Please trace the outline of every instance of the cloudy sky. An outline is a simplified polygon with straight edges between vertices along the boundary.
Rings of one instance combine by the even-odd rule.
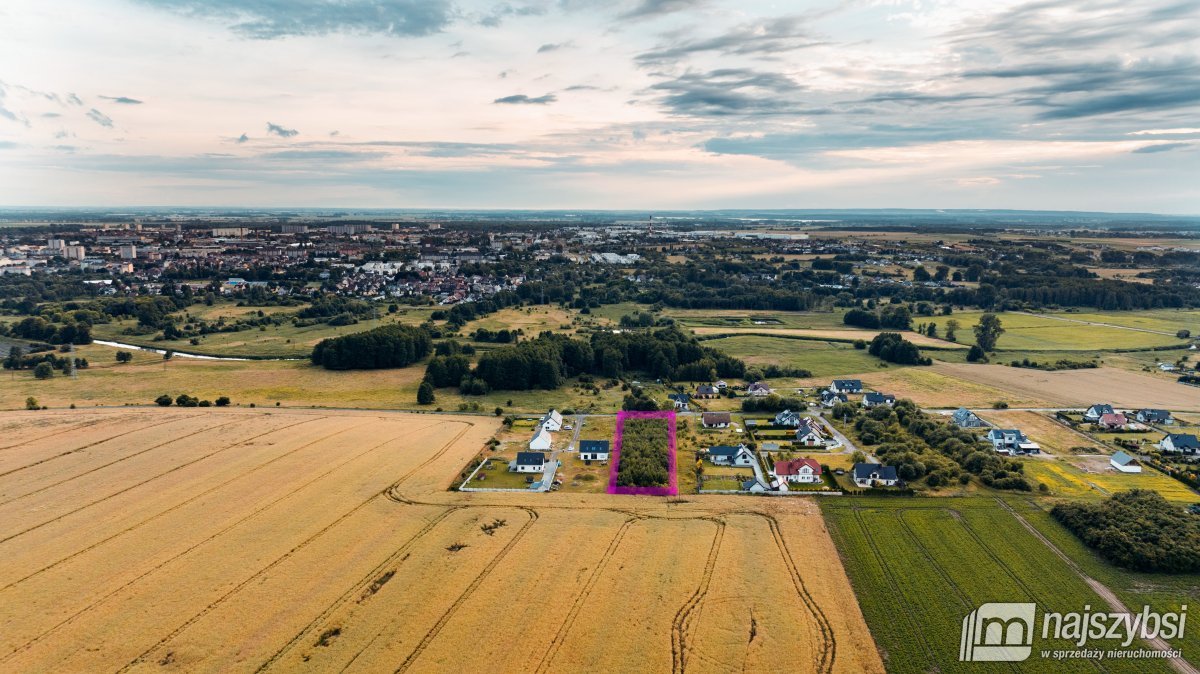
[[[1038,208],[1200,214],[1200,0],[1096,0],[1054,1],[876,0],[765,2],[746,0],[5,0],[0,6],[0,205],[309,206],[517,208]]]

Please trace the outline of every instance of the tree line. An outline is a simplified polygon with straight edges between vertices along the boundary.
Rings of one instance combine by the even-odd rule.
[[[1169,502],[1156,492],[1148,490],[1133,490],[1118,493],[1098,503],[1068,502],[1055,505],[1050,512],[1052,516],[1108,561],[1125,568],[1137,571],[1164,573],[1192,573],[1200,571],[1200,518]]]
[[[312,364],[335,370],[395,368],[405,367],[423,359],[433,351],[432,338],[428,330],[419,327],[391,324],[363,332],[324,339],[315,346],[311,355]]]

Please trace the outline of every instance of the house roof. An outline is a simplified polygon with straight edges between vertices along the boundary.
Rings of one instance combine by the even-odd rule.
[[[702,423],[707,424],[716,424],[720,423],[729,424],[731,421],[731,415],[727,412],[704,412],[702,415]]]
[[[1122,426],[1127,424],[1128,422],[1124,414],[1119,413],[1103,414],[1099,420],[1100,423],[1106,425]]]
[[[807,458],[801,458],[788,461],[777,461],[775,464],[775,474],[780,476],[787,475],[798,475],[802,467],[807,466],[812,469],[813,474],[821,474],[822,470],[820,465],[815,459]]]
[[[608,440],[581,440],[579,444],[579,452],[592,452],[607,453],[609,452],[610,444]]]
[[[719,446],[713,446],[708,448],[708,456],[735,456],[745,448],[742,446],[735,446],[721,445]]]
[[[854,464],[853,471],[854,478],[863,480],[872,479],[872,473],[879,475],[874,479],[889,480],[896,480],[898,479],[895,467],[878,464],[864,463]]]
[[[895,397],[894,395],[879,393],[881,392],[870,392],[865,395],[864,399],[866,402],[877,403],[886,402],[890,400],[894,401]]]
[[[1020,439],[1026,438],[1020,430],[1014,429],[991,429],[988,434],[988,438],[995,437],[1012,437]]]
[[[1122,451],[1117,451],[1110,457],[1110,461],[1115,464],[1123,466],[1128,465],[1134,461],[1133,457]]]
[[[716,393],[717,389],[713,386],[709,385],[702,385],[697,388],[697,393],[703,395],[710,395]]]
[[[1090,411],[1095,410],[1097,414],[1103,415],[1106,414],[1110,414],[1114,412],[1114,410],[1111,404],[1093,404],[1087,409]]]
[[[1139,411],[1140,415],[1149,420],[1163,420],[1171,418],[1171,415],[1169,411],[1161,409],[1144,409]]]
[[[516,456],[516,464],[528,466],[531,465],[543,465],[545,462],[545,455],[540,452],[518,452]]]
[[[857,388],[861,389],[862,385],[861,380],[857,379],[833,379],[833,385],[838,388]]]
[[[1167,437],[1170,438],[1173,445],[1178,448],[1191,448],[1200,449],[1200,441],[1195,434],[1168,434]]]
[[[830,390],[824,390],[821,395],[823,400],[827,400],[835,398],[844,401],[849,401],[845,393],[829,391]]]
[[[681,402],[687,402],[690,400],[690,396],[685,393],[674,393],[667,396],[670,400]]]
[[[764,382],[754,382],[748,386],[748,390],[769,390],[769,386]]]
[[[821,427],[817,424],[809,419],[803,419],[797,427],[796,435],[799,436],[812,433],[823,437],[824,433]]]

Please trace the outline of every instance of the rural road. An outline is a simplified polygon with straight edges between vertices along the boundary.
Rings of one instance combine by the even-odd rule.
[[[1123,613],[1130,613],[1130,609],[1108,587],[1087,575],[1077,564],[1006,502],[997,497],[997,502],[1012,515],[1033,535],[1061,559],[1071,570],[1094,590],[1110,607],[1114,612]],[[1166,661],[1181,674],[1200,674],[1200,670],[1186,660],[1179,658]],[[1145,640],[1152,648],[1162,651],[1176,649],[1170,643],[1161,638]]]

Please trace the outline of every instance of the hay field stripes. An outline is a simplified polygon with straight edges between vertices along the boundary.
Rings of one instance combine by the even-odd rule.
[[[111,424],[134,418],[134,415],[124,416],[113,418],[107,415],[103,415],[82,424],[64,424],[65,427],[42,436],[31,438],[24,438],[14,443],[8,445],[0,446],[0,451],[18,448],[23,448],[27,444],[53,438],[66,433],[78,431],[82,428],[107,423]],[[19,428],[21,424],[14,424]],[[5,428],[0,431],[5,431],[9,429]]]
[[[290,571],[305,567],[305,561],[327,549],[332,550],[358,527],[350,524],[370,522],[375,537],[381,539],[385,530],[392,528],[379,518],[387,511],[380,506],[388,502],[420,507],[415,520],[400,515],[411,523],[387,537],[396,542],[372,556],[350,559],[354,580],[347,584],[344,577],[332,575],[325,579],[321,594],[304,602],[305,611],[281,627],[274,625],[270,640],[250,646],[249,653],[238,651],[237,643],[221,642],[220,653],[238,657],[239,666],[258,670],[289,669],[297,665],[298,647],[334,623],[330,621],[347,607],[370,604],[381,578],[389,579],[411,554],[430,559],[439,548],[428,544],[435,535],[439,539],[461,535],[474,527],[466,520],[471,514],[496,509],[525,512],[528,518],[522,525],[472,544],[472,557],[464,557],[468,566],[458,568],[451,587],[441,587],[448,605],[443,604],[441,595],[429,609],[428,620],[422,618],[415,624],[404,624],[399,615],[386,614],[386,620],[367,623],[373,634],[357,633],[345,646],[356,646],[349,659],[339,661],[344,668],[398,664],[397,673],[445,663],[465,625],[479,622],[475,611],[463,607],[491,605],[483,594],[473,600],[482,586],[493,588],[488,597],[506,586],[515,570],[505,559],[531,560],[541,548],[530,540],[556,540],[558,529],[547,524],[535,528],[541,508],[563,513],[558,519],[566,522],[575,517],[566,513],[607,512],[621,515],[621,519],[599,519],[595,525],[606,532],[606,539],[597,540],[586,557],[599,561],[572,586],[569,594],[561,598],[562,609],[528,607],[525,612],[545,610],[545,645],[538,644],[526,655],[528,668],[551,672],[567,665],[556,658],[561,651],[571,659],[606,657],[599,645],[575,627],[585,614],[587,623],[594,623],[597,607],[611,606],[615,596],[623,596],[649,581],[630,574],[629,562],[665,533],[691,522],[710,521],[715,527],[707,557],[685,565],[697,566],[695,575],[683,572],[684,566],[673,569],[670,603],[678,602],[679,610],[664,615],[647,606],[639,613],[642,629],[663,628],[661,638],[670,648],[670,665],[677,674],[689,669],[712,670],[718,663],[703,652],[704,639],[697,640],[698,624],[712,630],[701,617],[714,577],[726,535],[727,516],[750,515],[768,528],[751,527],[760,534],[764,551],[776,548],[761,559],[771,570],[787,574],[795,589],[794,604],[777,616],[768,613],[766,619],[779,621],[784,615],[800,617],[806,612],[812,620],[798,619],[796,628],[813,635],[811,668],[823,674],[833,671],[836,654],[835,636],[822,607],[813,599],[783,537],[777,518],[771,514],[718,507],[715,512],[705,508],[672,511],[671,502],[663,513],[647,512],[630,498],[628,506],[614,501],[592,504],[552,503],[529,507],[496,497],[454,502],[449,496],[437,493],[432,473],[413,480],[423,470],[433,468],[477,424],[470,420],[429,418],[429,423],[406,425],[403,429],[368,438],[361,446],[336,437],[356,431],[359,437],[364,436],[378,415],[348,416],[304,413],[304,418],[277,417],[280,425],[248,438],[229,438],[208,444],[192,443],[200,458],[187,457],[170,473],[236,446],[252,444],[256,439],[302,425],[336,419],[340,426],[315,438],[292,431],[299,447],[278,439],[260,444],[257,450],[219,461],[218,482],[202,481],[207,472],[194,467],[186,477],[173,478],[167,490],[153,482],[166,474],[159,470],[146,479],[120,462],[141,455],[148,457],[134,468],[153,468],[163,461],[182,460],[174,456],[161,456],[151,461],[152,450],[222,429],[230,435],[246,417],[255,418],[257,412],[186,434],[165,442],[154,442],[152,438],[139,439],[152,445],[135,445],[128,456],[115,459],[101,455],[91,459],[100,463],[72,476],[55,475],[53,483],[6,502],[18,501],[39,493],[70,488],[71,483],[112,465],[132,474],[137,482],[104,496],[105,480],[88,480],[99,499],[91,499],[84,488],[84,505],[73,504],[69,512],[60,513],[5,540],[31,534],[53,522],[86,517],[97,519],[97,513],[87,514],[89,509],[125,494],[121,502],[132,499],[134,489],[158,491],[145,507],[138,501],[141,511],[129,516],[111,504],[102,509],[115,512],[111,520],[105,518],[95,534],[89,526],[72,525],[85,537],[79,550],[59,543],[49,549],[60,549],[63,554],[43,559],[29,553],[22,562],[27,568],[7,567],[14,579],[0,589],[0,596],[21,599],[10,592],[32,597],[44,587],[56,589],[58,596],[72,596],[72,583],[56,588],[58,577],[93,588],[77,605],[65,605],[55,613],[47,614],[9,635],[10,651],[0,657],[0,667],[18,667],[29,662],[60,662],[59,666],[70,669],[82,662],[94,663],[116,655],[122,672],[172,663],[181,649],[195,648],[197,640],[203,645],[224,627],[228,634],[228,619],[248,610],[247,599],[265,593],[269,587],[286,588]],[[204,588],[193,605],[180,600],[136,618],[134,622],[152,620],[165,631],[159,633],[134,630],[142,636],[106,644],[104,655],[94,653],[101,649],[72,646],[73,650],[59,651],[52,645],[67,639],[69,643],[83,644],[82,639],[106,638],[100,635],[112,632],[103,617],[108,610],[139,605],[135,602],[167,598],[175,579],[190,579],[195,571],[207,567],[225,547],[231,549],[228,540],[244,539],[291,512],[284,502],[297,503],[341,468],[355,462],[355,466],[342,472],[351,475],[365,474],[371,467],[362,461],[384,447],[450,423],[463,425],[455,433],[438,437],[439,447],[426,447],[418,454],[389,460],[401,476],[385,488],[366,493],[370,483],[362,478],[361,487],[349,488],[325,499],[337,509],[319,508],[323,515],[310,526],[297,528],[298,537],[286,539],[274,549],[263,548],[266,554],[246,552],[229,567],[236,575],[224,574],[200,580]],[[108,579],[103,566],[93,567],[86,554],[113,567],[104,550],[123,551],[110,545],[119,538],[130,541],[125,546],[142,544],[145,538],[155,546],[127,571]],[[232,497],[245,490],[248,496],[220,509],[221,515],[182,540],[167,532],[187,520],[184,509],[206,512],[207,504],[228,501],[219,490],[233,484]],[[272,485],[268,499],[255,499],[253,485],[270,477],[264,469],[289,465],[312,467],[309,471],[285,473],[294,477]],[[336,455],[336,461],[313,463],[314,458],[339,445],[354,450]],[[659,522],[652,527],[639,527],[634,547],[629,546],[626,534],[636,522]],[[173,417],[160,423],[145,425],[107,439],[146,430],[187,417]],[[558,544],[553,553],[568,559],[577,556],[570,545]],[[378,616],[389,609],[387,602],[377,602],[368,614]],[[88,576],[77,577],[75,569],[83,570],[103,583],[88,584]],[[279,462],[308,448],[314,448],[284,465]],[[665,561],[684,553],[677,550],[661,556]],[[609,577],[618,568],[613,559],[620,556],[622,573]],[[182,501],[174,501],[180,484],[184,489]],[[402,624],[404,633],[389,637]],[[11,608],[9,615],[17,618],[21,612]],[[734,587],[722,580],[727,594]],[[470,448],[457,447],[455,457]],[[36,538],[51,540],[45,531]],[[213,415],[193,418],[213,421]],[[618,635],[626,629],[612,625]],[[532,530],[538,532],[537,537],[526,537]],[[799,662],[808,662],[807,650]],[[54,435],[70,432],[59,428]],[[655,656],[667,656],[665,648]],[[446,519],[459,512],[452,523]],[[358,658],[369,650],[371,657]],[[391,591],[400,591],[394,582]],[[358,640],[370,636],[366,644]],[[38,579],[53,570],[55,574]],[[694,590],[685,586],[695,582]],[[262,475],[257,481],[250,475]]]
[[[306,487],[311,485],[348,463],[398,439],[390,438],[367,449],[338,464],[292,491],[254,510],[249,514],[155,566],[107,593],[5,656],[0,659],[0,665],[11,659],[121,592],[180,558],[254,517]],[[333,524],[328,525],[293,548],[259,572],[236,587],[240,589],[254,579],[273,568],[328,530],[363,507],[379,494],[376,494],[335,520]],[[170,634],[174,636],[233,594],[233,590],[217,602],[210,604],[199,614]],[[309,445],[315,444],[352,429],[340,430],[313,441]],[[135,663],[131,662],[122,671]],[[419,431],[429,427],[421,427]]]
[[[87,449],[131,434],[166,425],[179,420],[184,417],[178,417],[126,431],[100,440],[91,442],[75,448],[40,459],[0,473],[0,478],[47,463],[51,461],[69,456]]]

